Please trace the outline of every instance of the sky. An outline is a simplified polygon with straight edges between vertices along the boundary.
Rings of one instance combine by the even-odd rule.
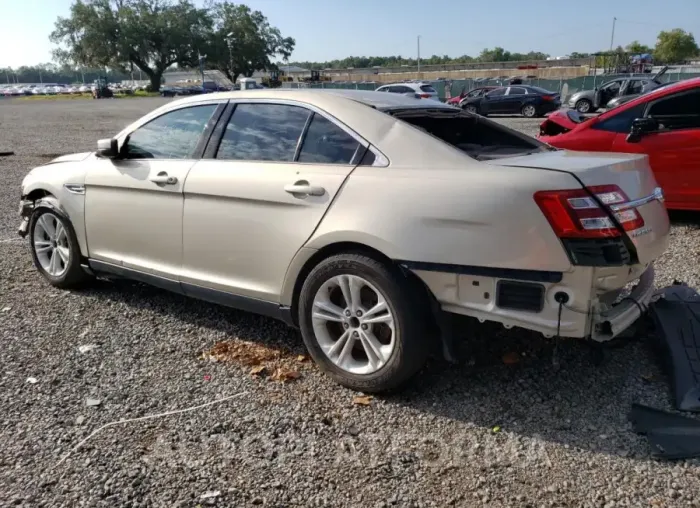
[[[614,17],[618,17],[613,45],[625,45],[634,40],[653,47],[658,31],[679,28],[692,32],[700,44],[700,0],[577,0],[501,0],[491,1],[453,0],[244,0],[234,3],[244,3],[264,13],[272,24],[280,29],[282,34],[297,39],[291,61],[324,61],[352,56],[396,56],[415,57],[417,53],[417,37],[420,36],[421,57],[428,57],[433,54],[455,56],[466,54],[477,56],[483,48],[499,46],[513,52],[541,51],[556,57],[574,52],[592,52],[609,48]],[[52,45],[47,39],[58,16],[68,16],[71,0],[0,0],[0,67],[16,67],[50,62]],[[195,0],[199,5],[205,0]]]

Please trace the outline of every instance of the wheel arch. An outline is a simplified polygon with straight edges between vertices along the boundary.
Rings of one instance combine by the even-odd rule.
[[[428,297],[432,296],[426,285],[412,272],[403,268],[394,260],[383,252],[375,247],[355,241],[338,241],[325,245],[318,249],[301,249],[305,252],[300,263],[296,258],[298,268],[292,273],[288,273],[282,295],[282,305],[289,305],[292,322],[298,326],[297,312],[301,290],[305,280],[313,268],[326,258],[343,253],[359,253],[380,261],[401,271],[411,283],[416,285],[417,290],[423,292],[423,296]],[[295,264],[293,260],[292,266]]]

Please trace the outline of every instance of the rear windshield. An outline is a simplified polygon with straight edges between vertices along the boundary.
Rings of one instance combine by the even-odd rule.
[[[425,109],[411,108],[403,109],[384,110],[389,114],[408,123],[462,151],[476,160],[488,160],[525,155],[537,152],[550,151],[555,149],[535,139],[480,116],[453,109]]]
[[[432,86],[428,85],[421,85],[420,88],[423,92],[430,93],[436,93],[436,91]]]

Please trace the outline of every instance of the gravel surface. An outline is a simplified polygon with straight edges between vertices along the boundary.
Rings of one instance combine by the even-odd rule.
[[[19,185],[28,170],[60,154],[92,149],[96,139],[109,136],[164,101],[157,99],[123,100],[47,102],[0,101],[0,150],[15,150],[16,156],[0,158],[0,327],[2,346],[0,377],[0,505],[39,506],[417,506],[700,506],[700,460],[664,463],[651,459],[646,441],[632,433],[625,417],[632,401],[670,409],[668,381],[661,372],[652,350],[640,336],[608,352],[602,366],[594,366],[586,346],[572,341],[561,344],[562,369],[551,369],[552,344],[529,332],[464,323],[459,367],[434,359],[404,393],[367,400],[330,382],[305,357],[299,334],[276,321],[185,298],[131,282],[101,282],[86,292],[65,292],[50,288],[34,270],[25,243],[15,238]],[[674,226],[671,247],[656,266],[661,286],[677,278],[699,286],[698,253],[700,234],[697,217],[685,216]],[[223,402],[187,412],[110,426],[68,455],[78,443],[106,424],[195,406],[236,395]],[[501,121],[531,134],[536,132],[538,121],[504,117]],[[501,359],[505,353],[517,353],[518,364],[506,365]]]

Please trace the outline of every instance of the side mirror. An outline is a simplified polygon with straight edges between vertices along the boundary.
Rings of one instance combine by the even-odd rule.
[[[107,158],[116,158],[118,155],[118,144],[117,139],[112,138],[110,139],[104,139],[98,140],[97,145],[97,156]]]
[[[639,142],[644,135],[657,131],[659,127],[658,120],[652,117],[648,117],[646,118],[638,118],[633,121],[630,132],[626,138],[627,142],[634,143]]]

